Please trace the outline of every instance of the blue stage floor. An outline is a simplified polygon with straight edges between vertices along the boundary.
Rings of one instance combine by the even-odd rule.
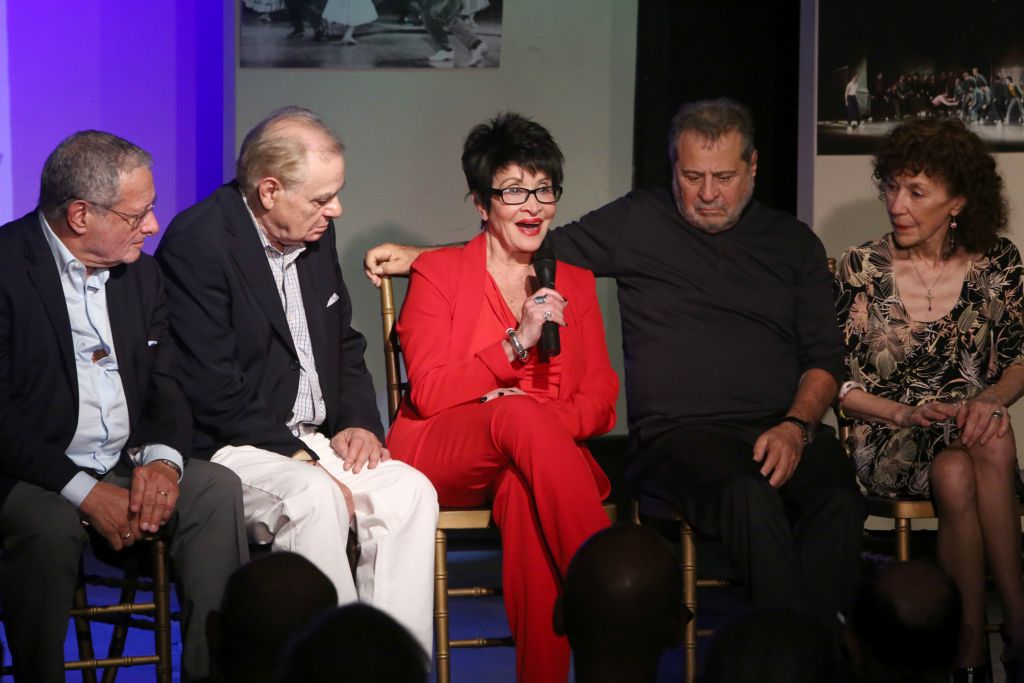
[[[514,650],[510,647],[473,649],[457,649],[452,651],[452,679],[458,683],[502,683],[515,681]],[[450,625],[452,638],[487,636],[500,637],[509,634],[501,597],[452,599],[450,606]],[[480,549],[477,543],[467,549],[449,551],[449,569],[451,585],[495,585],[500,579],[500,553],[495,549]],[[742,608],[743,599],[733,591],[710,590],[701,605],[701,624],[718,623],[729,613]],[[658,678],[659,683],[677,683],[683,679],[683,655],[681,649],[665,654]],[[117,680],[123,683],[150,683],[156,678],[153,665],[120,669]],[[152,633],[133,630],[129,635],[126,654],[148,654],[152,652]],[[105,654],[112,627],[104,624],[93,624],[94,646],[98,657]],[[96,604],[114,602],[118,597],[114,589],[90,587],[89,598]],[[175,621],[173,629],[174,682],[179,681],[178,665],[181,649],[179,625]],[[78,659],[73,630],[69,627],[65,648],[66,659]],[[87,572],[106,573],[112,571],[89,556],[87,560]],[[82,681],[80,672],[70,672],[67,681]],[[172,611],[178,608],[172,595]]]

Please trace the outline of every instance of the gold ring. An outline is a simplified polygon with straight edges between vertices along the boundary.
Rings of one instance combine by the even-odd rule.
[[[168,496],[168,492],[163,490],[157,490],[158,494],[166,497]]]
[[[123,540],[127,540],[130,539],[132,535],[130,531],[126,531],[123,536]]]
[[[992,412],[992,417],[999,419],[1003,416],[1003,412],[1001,410],[997,410]]]

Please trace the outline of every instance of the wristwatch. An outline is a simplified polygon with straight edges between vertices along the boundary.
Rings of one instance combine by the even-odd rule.
[[[814,437],[814,433],[809,423],[797,417],[788,414],[781,422],[788,422],[798,426],[801,430],[803,437],[803,445],[806,446],[812,442]]]
[[[168,459],[158,459],[153,461],[155,463],[161,463],[175,471],[180,482],[182,475],[182,471],[180,467],[173,461]]]

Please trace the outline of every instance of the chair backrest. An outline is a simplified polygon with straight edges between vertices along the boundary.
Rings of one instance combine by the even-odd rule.
[[[402,378],[401,348],[395,326],[397,319],[392,277],[384,274],[381,278],[380,294],[382,327],[388,413],[389,424],[394,421],[403,395],[409,384]]]

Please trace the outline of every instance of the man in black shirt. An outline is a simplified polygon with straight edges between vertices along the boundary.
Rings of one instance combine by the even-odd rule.
[[[559,259],[616,279],[622,320],[629,425],[634,456],[627,475],[638,492],[677,502],[697,529],[721,538],[741,578],[758,604],[797,604],[828,614],[849,606],[855,583],[865,508],[850,463],[844,456],[832,430],[818,423],[835,396],[843,360],[824,248],[812,231],[794,218],[751,200],[758,161],[747,108],[726,99],[686,104],[674,119],[670,147],[674,170],[673,192],[635,191],[551,233],[548,238]],[[395,245],[383,245],[367,253],[367,276],[404,271],[414,255]]]

